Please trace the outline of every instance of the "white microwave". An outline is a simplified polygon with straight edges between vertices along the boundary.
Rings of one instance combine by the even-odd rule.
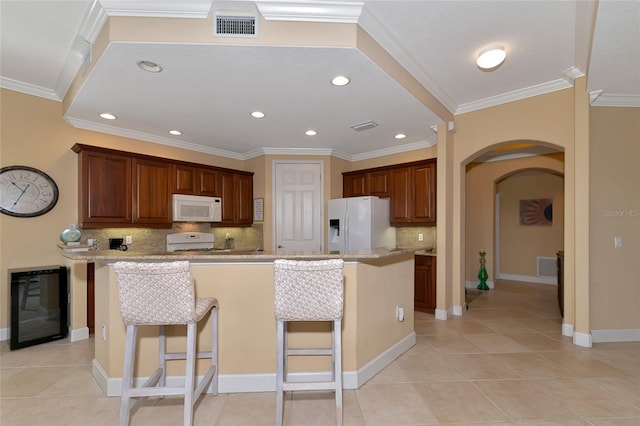
[[[222,218],[222,201],[220,197],[195,196],[179,194],[173,194],[173,222],[221,222]]]

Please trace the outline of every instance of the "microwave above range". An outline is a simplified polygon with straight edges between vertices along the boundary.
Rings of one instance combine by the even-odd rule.
[[[195,196],[179,194],[173,194],[173,222],[222,222],[222,201],[220,197]]]

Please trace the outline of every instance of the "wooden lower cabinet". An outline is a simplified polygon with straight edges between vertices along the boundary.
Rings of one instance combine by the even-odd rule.
[[[427,313],[435,313],[436,305],[436,258],[432,256],[415,255],[414,285],[414,310]]]

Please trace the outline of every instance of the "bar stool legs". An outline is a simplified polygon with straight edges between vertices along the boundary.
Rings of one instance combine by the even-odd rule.
[[[197,322],[187,324],[187,347],[185,353],[166,353],[166,346],[165,325],[159,325],[159,367],[141,387],[133,388],[133,373],[135,362],[135,353],[137,329],[137,325],[127,325],[126,330],[125,356],[122,383],[120,414],[120,426],[129,426],[130,411],[135,405],[140,397],[157,396],[184,395],[184,426],[193,424],[194,406],[207,385],[211,384],[213,396],[218,394],[217,348],[217,309],[213,308],[211,312],[212,338],[212,350],[208,352],[196,352]],[[184,359],[186,362],[185,387],[166,387],[166,360]],[[211,358],[211,366],[196,388],[195,383],[195,367],[197,358]],[[137,400],[131,401],[134,397]]]
[[[287,321],[277,320],[277,361],[276,384],[276,426],[283,426],[284,410],[284,391],[307,390],[335,390],[336,415],[336,425],[341,426],[343,422],[342,389],[341,325],[341,320],[332,320],[332,347],[328,349],[289,349],[288,342]],[[331,381],[315,382],[287,382],[288,355],[330,355],[332,360]]]

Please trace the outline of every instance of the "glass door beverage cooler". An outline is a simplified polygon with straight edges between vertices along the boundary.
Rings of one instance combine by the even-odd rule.
[[[11,314],[10,349],[13,350],[51,341],[66,338],[68,331],[68,275],[67,268],[63,266],[48,266],[36,268],[9,269],[11,284]]]

